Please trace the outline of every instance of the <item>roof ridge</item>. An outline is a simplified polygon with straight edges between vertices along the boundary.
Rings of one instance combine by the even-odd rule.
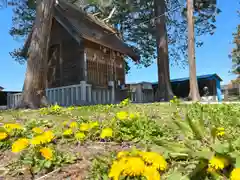
[[[93,22],[94,23],[109,31],[113,33],[117,33],[117,30],[113,28],[110,24],[103,21],[95,16],[91,15],[93,14],[88,13],[81,8],[77,7],[77,6],[63,0],[59,0],[59,4],[57,5],[62,6],[60,5],[64,3],[68,6],[83,14],[85,17],[83,18],[86,18]]]

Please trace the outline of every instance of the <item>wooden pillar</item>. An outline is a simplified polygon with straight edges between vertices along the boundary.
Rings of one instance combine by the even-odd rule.
[[[62,46],[63,46],[61,41],[60,46],[59,52],[60,50],[59,55],[60,59],[59,60],[60,76],[60,86],[63,86],[63,59],[62,54],[63,56],[62,50],[63,50]]]
[[[96,63],[97,67],[96,72],[97,70],[97,82],[98,86],[100,83],[100,79],[99,68],[99,64],[98,60],[99,60],[97,55],[96,59]]]
[[[86,83],[87,81],[87,53],[88,52],[84,51],[83,65],[83,79]]]

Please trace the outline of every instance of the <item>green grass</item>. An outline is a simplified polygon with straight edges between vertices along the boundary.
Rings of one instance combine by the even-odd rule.
[[[104,105],[92,106],[88,106],[69,108],[53,107],[37,110],[16,110],[0,111],[0,126],[9,123],[18,123],[24,125],[24,131],[18,131],[13,133],[7,140],[0,142],[0,178],[9,179],[35,179],[47,175],[44,179],[64,179],[68,178],[73,179],[104,179],[107,174],[116,155],[115,153],[124,150],[130,150],[134,147],[143,150],[154,151],[162,154],[168,163],[168,169],[164,172],[160,172],[162,179],[174,179],[178,180],[180,177],[184,179],[201,179],[198,173],[205,174],[207,179],[216,178],[209,174],[206,175],[209,157],[217,153],[234,159],[224,172],[217,172],[218,176],[229,178],[231,170],[236,166],[236,156],[240,155],[238,144],[238,134],[240,131],[240,105],[202,105],[198,104],[186,105],[180,105],[177,99],[171,104],[162,104],[158,103],[148,104],[133,104],[123,103],[119,105],[103,106]],[[15,154],[11,152],[11,145],[20,137],[27,137],[29,140],[35,136],[31,130],[34,127],[43,127],[55,133],[55,138],[50,144],[43,145],[53,149],[55,153],[54,160],[49,162],[38,153],[39,149],[34,147],[30,147],[21,153]],[[64,131],[69,128],[63,125],[63,121],[77,122],[79,126],[83,123],[99,122],[99,126],[95,129],[84,132],[86,136],[84,141],[75,140],[74,135],[66,137],[62,135]],[[120,121],[116,116],[118,112],[127,112],[134,115],[138,114],[136,118]],[[101,139],[100,137],[101,133],[104,128],[110,128],[114,131],[112,137]],[[220,138],[216,136],[218,127],[224,128],[225,136]],[[222,150],[226,145],[230,141],[234,150]],[[4,128],[0,128],[0,132],[5,132]],[[199,169],[200,164],[205,168]]]

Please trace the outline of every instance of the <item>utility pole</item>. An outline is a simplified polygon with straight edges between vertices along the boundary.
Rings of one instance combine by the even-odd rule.
[[[196,73],[196,69],[195,50],[195,44],[194,31],[194,27],[193,8],[193,0],[187,0],[187,10],[188,28],[188,48],[189,74],[189,81],[190,87],[189,98],[193,101],[199,101],[200,99],[198,84],[197,79]]]

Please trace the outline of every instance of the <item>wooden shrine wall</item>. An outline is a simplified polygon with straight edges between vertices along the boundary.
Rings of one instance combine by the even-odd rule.
[[[87,79],[88,83],[97,86],[103,87],[107,87],[109,81],[113,81],[117,82],[118,80],[122,83],[121,84],[125,83],[125,78],[124,61],[123,57],[118,53],[112,51],[97,44],[88,41],[84,42],[85,50],[87,61]]]

